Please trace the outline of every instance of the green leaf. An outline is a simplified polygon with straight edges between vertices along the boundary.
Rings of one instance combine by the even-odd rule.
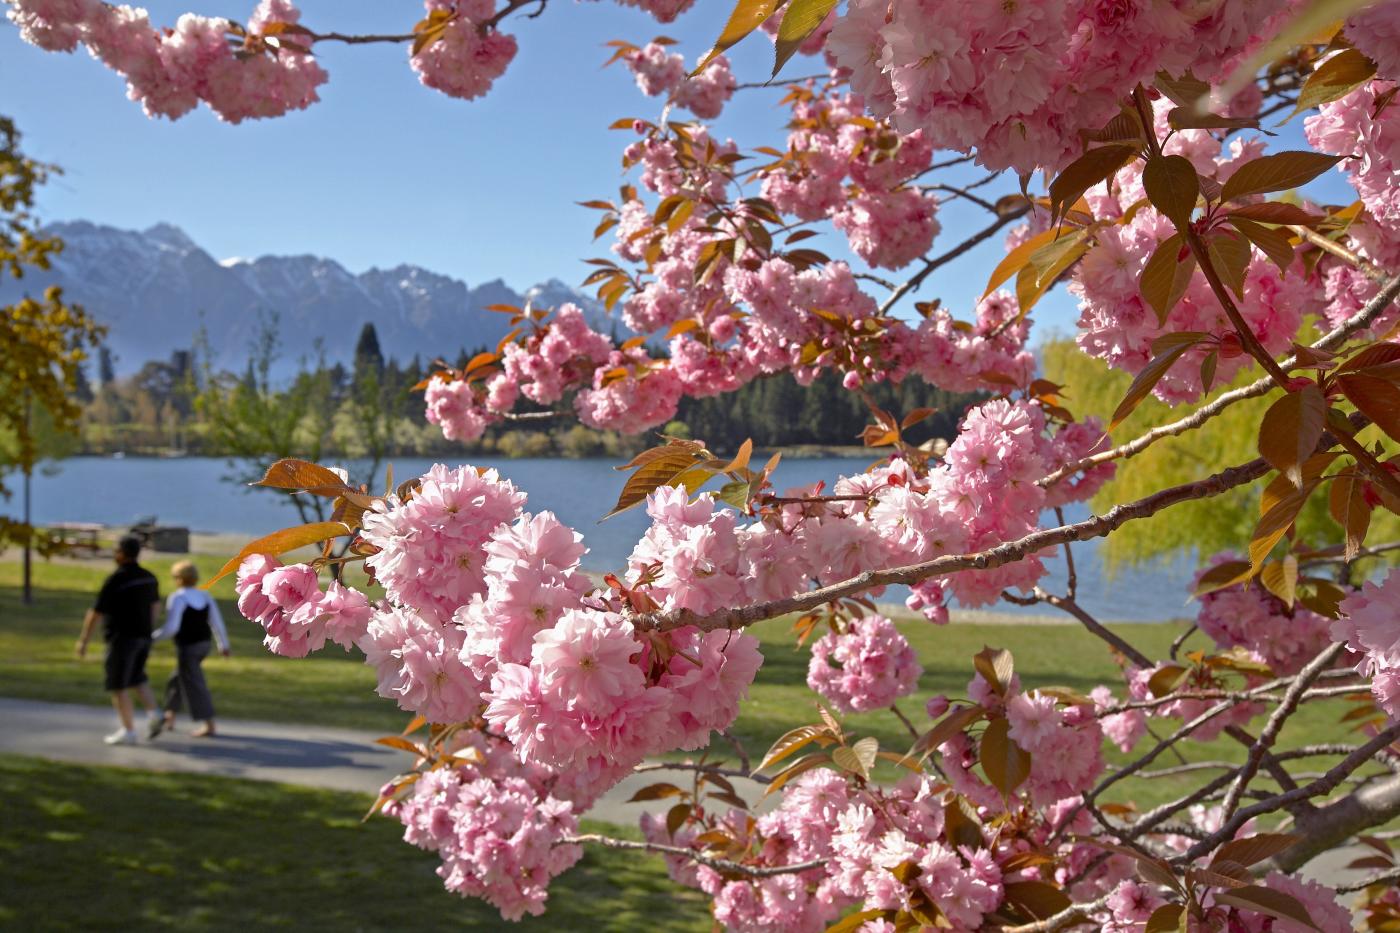
[[[1030,755],[1020,748],[1009,736],[1009,722],[1003,717],[990,720],[982,736],[979,748],[979,760],[983,771],[990,783],[1002,793],[1003,797],[1010,797],[1017,787],[1029,777],[1031,762]]]
[[[1050,195],[1052,211],[1052,223],[1057,221],[1090,187],[1104,181],[1138,154],[1138,146],[1123,144],[1111,144],[1090,149],[1065,168],[1050,184]]]
[[[838,768],[857,775],[864,779],[869,779],[869,769],[856,751],[849,747],[841,746],[831,751],[831,759]]]
[[[349,534],[351,529],[342,522],[319,522],[284,529],[255,540],[247,545],[224,565],[202,588],[207,590],[217,581],[237,569],[244,559],[255,554],[277,556],[301,547]]]
[[[1221,201],[1226,202],[1249,195],[1292,189],[1305,184],[1337,164],[1344,156],[1333,156],[1310,151],[1288,151],[1258,158],[1246,163],[1234,172],[1223,186]]]
[[[760,771],[796,752],[821,736],[830,735],[826,726],[812,725],[804,725],[791,730],[779,738],[771,747],[755,771]]]
[[[1394,382],[1368,375],[1362,371],[1338,376],[1336,384],[1357,409],[1393,439],[1400,439],[1400,389]]]
[[[1070,899],[1061,889],[1043,881],[1033,880],[1007,882],[1004,886],[1005,901],[1030,920],[1044,920],[1070,907],[1072,903]]]
[[[615,515],[645,500],[650,493],[665,485],[695,487],[714,473],[702,465],[708,458],[693,448],[685,445],[667,445],[644,453],[652,456],[639,464],[624,486],[615,505],[605,518]]]
[[[1183,928],[1182,921],[1185,914],[1185,906],[1178,904],[1165,904],[1153,911],[1147,921],[1143,933],[1176,933]]]
[[[1295,205],[1281,201],[1271,201],[1245,205],[1232,209],[1227,216],[1231,218],[1241,217],[1266,223],[1312,226],[1320,222],[1325,218],[1310,213]]]
[[[1024,315],[1057,280],[1060,275],[1082,256],[1091,247],[1088,231],[1081,229],[1053,241],[1033,251],[1018,274],[1016,288],[1020,317]]]
[[[854,933],[865,925],[867,921],[878,919],[888,919],[894,915],[896,911],[881,909],[871,909],[850,914],[826,929],[825,933]]]
[[[1139,285],[1142,296],[1156,314],[1159,325],[1164,325],[1172,309],[1184,293],[1196,268],[1196,261],[1192,252],[1183,250],[1183,236],[1177,232],[1158,245],[1144,267],[1139,279]]]
[[[305,460],[286,458],[277,461],[269,466],[263,478],[249,485],[292,490],[307,490],[315,488],[348,488],[346,483],[338,474],[327,468]]]
[[[1214,269],[1224,283],[1235,294],[1238,299],[1243,300],[1244,281],[1251,255],[1249,243],[1243,236],[1225,229],[1220,229],[1210,234],[1206,241],[1207,254]]]
[[[1318,484],[1318,480],[1314,479],[1305,482],[1301,488],[1293,489],[1275,502],[1263,516],[1254,531],[1249,546],[1251,569],[1258,569],[1295,521],[1303,506]]]
[[[1124,397],[1116,409],[1107,430],[1111,431],[1125,420],[1146,397],[1172,366],[1188,349],[1200,342],[1200,337],[1190,342],[1184,342],[1172,347],[1154,358],[1136,376]]]
[[[1300,837],[1292,834],[1270,833],[1261,833],[1248,837],[1225,842],[1216,852],[1211,861],[1212,867],[1218,863],[1228,861],[1247,867],[1279,854],[1298,842]]]
[[[1289,119],[1301,112],[1341,98],[1376,75],[1377,66],[1367,56],[1353,48],[1348,48],[1329,58],[1316,68],[1308,78],[1300,91],[1296,105]]]
[[[1197,173],[1190,161],[1182,155],[1156,156],[1147,161],[1142,178],[1145,191],[1154,207],[1173,222],[1179,230],[1184,230],[1189,224],[1200,191]]]
[[[780,24],[775,42],[775,61],[772,73],[775,77],[788,60],[796,53],[801,44],[816,31],[836,4],[837,0],[791,0]]]
[[[985,645],[982,650],[973,656],[974,668],[997,694],[1004,695],[1010,686],[1014,675],[1014,661],[1010,652],[1004,649],[994,649]]]
[[[1217,893],[1213,896],[1216,903],[1233,906],[1280,919],[1289,920],[1315,930],[1319,929],[1313,921],[1304,905],[1291,895],[1271,888],[1260,886],[1250,886]]]
[[[1302,486],[1301,465],[1313,455],[1325,429],[1328,404],[1322,392],[1316,384],[1310,383],[1297,391],[1287,393],[1270,406],[1260,423],[1258,442],[1259,454],[1274,468],[1285,475],[1296,486]]]
[[[736,44],[755,30],[777,10],[783,0],[738,0],[712,49],[702,58],[693,72],[692,77],[704,70],[714,58]]]
[[[1232,213],[1228,221],[1235,229],[1263,252],[1282,272],[1286,271],[1295,255],[1294,247],[1288,234],[1277,228],[1266,227]]]
[[[658,783],[641,788],[632,795],[627,802],[638,802],[656,800],[677,796],[682,796],[685,792],[677,786],[667,783]]]
[[[954,736],[962,732],[985,715],[985,711],[979,706],[957,706],[942,719],[916,740],[910,754],[928,755]]]
[[[1059,232],[1052,228],[1035,235],[1008,253],[992,272],[982,298],[984,298],[1013,275],[1021,271],[1027,264],[1031,255],[1044,246],[1055,241]]]

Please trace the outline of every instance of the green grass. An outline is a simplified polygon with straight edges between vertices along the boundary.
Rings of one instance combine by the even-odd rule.
[[[272,657],[260,646],[260,629],[239,617],[231,602],[232,584],[224,579],[215,588],[230,628],[235,657],[208,661],[206,669],[221,716],[398,732],[408,716],[374,694],[374,674],[358,659],[332,646],[304,661]],[[18,600],[18,565],[0,561],[0,692],[9,696],[79,703],[103,703],[99,645],[86,663],[74,660],[72,650],[82,614],[110,566],[103,562],[37,564],[37,604],[25,607]],[[939,627],[913,620],[901,625],[925,666],[917,695],[900,702],[901,709],[920,727],[928,725],[922,705],[930,695],[964,696],[971,673],[971,656],[985,645],[1011,649],[1024,687],[1060,685],[1085,693],[1098,683],[1121,684],[1117,665],[1108,647],[1077,625],[957,624]],[[809,651],[795,648],[787,620],[773,620],[752,629],[763,643],[765,662],[732,730],[756,761],[778,736],[796,726],[816,721],[815,696],[804,686]],[[1287,725],[1279,743],[1284,746],[1344,740],[1350,735],[1338,720],[1347,707],[1339,701],[1306,705]],[[1199,776],[1149,781],[1126,781],[1112,798],[1149,806],[1180,795],[1200,780]],[[883,747],[905,751],[911,738],[894,716],[882,711],[842,719],[855,735],[876,735]],[[1180,628],[1177,624],[1111,625],[1151,658],[1164,658]],[[1238,760],[1243,750],[1230,739],[1180,746],[1189,760]],[[174,665],[170,648],[159,646],[150,666],[153,681],[160,682]],[[170,558],[151,559],[149,568],[166,580]],[[221,562],[216,558],[200,558],[201,571],[210,575]],[[1169,752],[1154,767],[1180,763]],[[1325,767],[1326,759],[1315,759],[1307,767]],[[729,756],[728,746],[718,742],[716,749]],[[1188,645],[1205,646],[1199,634]],[[1109,761],[1124,760],[1112,749]]]
[[[0,893],[0,927],[30,930],[98,929],[191,931],[278,928],[305,930],[709,930],[710,923],[703,897],[669,882],[660,858],[589,847],[580,863],[552,883],[546,916],[508,925],[489,905],[448,895],[434,873],[437,857],[401,842],[399,823],[382,817],[361,824],[368,797],[202,775],[156,774],[115,768],[76,766],[0,754],[0,793],[5,801],[0,828],[0,859],[5,866]]]

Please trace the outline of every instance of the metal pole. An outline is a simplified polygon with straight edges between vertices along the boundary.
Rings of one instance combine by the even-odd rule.
[[[23,467],[23,515],[22,519],[25,530],[22,561],[22,604],[29,605],[33,603],[32,582],[31,574],[33,530],[31,522],[31,488],[32,462],[24,462]],[[26,398],[25,431],[26,436],[30,435],[32,408],[32,399]]]

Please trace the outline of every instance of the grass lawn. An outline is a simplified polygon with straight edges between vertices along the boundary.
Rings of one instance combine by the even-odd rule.
[[[0,927],[19,929],[222,930],[279,927],[301,930],[708,930],[711,925],[703,896],[670,883],[660,858],[589,847],[582,861],[552,884],[546,916],[508,925],[489,905],[448,894],[434,873],[437,857],[401,842],[399,823],[382,817],[361,824],[369,797],[202,775],[158,774],[103,767],[84,767],[0,754],[0,793],[5,801],[0,830]]]
[[[306,660],[289,660],[271,656],[260,647],[260,629],[239,617],[232,604],[232,583],[227,579],[216,586],[234,645],[233,659],[212,659],[205,667],[222,716],[300,722],[395,732],[409,717],[375,695],[373,674],[361,661],[332,646]],[[71,651],[82,615],[110,565],[104,562],[37,564],[37,604],[29,607],[19,604],[19,570],[12,557],[0,563],[0,693],[9,696],[82,703],[103,703],[99,646],[80,664]],[[924,700],[935,693],[964,696],[974,653],[986,645],[1011,649],[1024,686],[1061,685],[1086,693],[1097,683],[1122,683],[1109,648],[1077,625],[1002,625],[958,623],[940,628],[915,620],[902,625],[925,667],[918,695],[901,702],[901,709],[920,727],[928,722],[922,712]],[[764,643],[765,663],[733,729],[756,761],[777,736],[796,726],[815,721],[814,695],[804,686],[809,651],[795,648],[786,620],[773,620],[753,628]],[[1287,725],[1279,743],[1284,746],[1344,740],[1350,735],[1338,720],[1348,707],[1339,700],[1307,705]],[[911,739],[892,714],[881,712],[848,717],[843,721],[854,734],[877,736],[883,747],[905,751]],[[1178,796],[1196,781],[1180,778],[1144,782],[1127,780],[1112,798],[1150,805]],[[1175,624],[1113,626],[1150,657],[1163,658],[1180,628]],[[1238,759],[1243,750],[1229,738],[1181,747],[1190,760]],[[157,648],[150,667],[154,681],[162,681],[174,664],[170,648]],[[147,565],[166,582],[171,558],[154,556]],[[216,557],[197,559],[207,577],[222,562]],[[1155,766],[1180,763],[1169,752]],[[1325,767],[1327,759],[1314,759],[1307,767]],[[1206,644],[1198,635],[1188,645]],[[1114,749],[1109,760],[1122,760]]]

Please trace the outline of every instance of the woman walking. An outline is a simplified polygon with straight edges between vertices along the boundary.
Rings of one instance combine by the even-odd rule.
[[[152,635],[153,642],[170,637],[176,646],[177,666],[166,685],[163,718],[152,717],[149,737],[153,739],[164,729],[173,729],[176,715],[187,702],[192,718],[202,723],[191,734],[196,737],[209,737],[215,735],[214,710],[212,699],[201,666],[211,647],[211,639],[216,638],[222,655],[227,658],[230,652],[227,634],[217,603],[205,592],[194,587],[198,579],[198,570],[191,562],[183,561],[172,566],[172,575],[179,587],[167,599],[167,615],[164,625]]]

